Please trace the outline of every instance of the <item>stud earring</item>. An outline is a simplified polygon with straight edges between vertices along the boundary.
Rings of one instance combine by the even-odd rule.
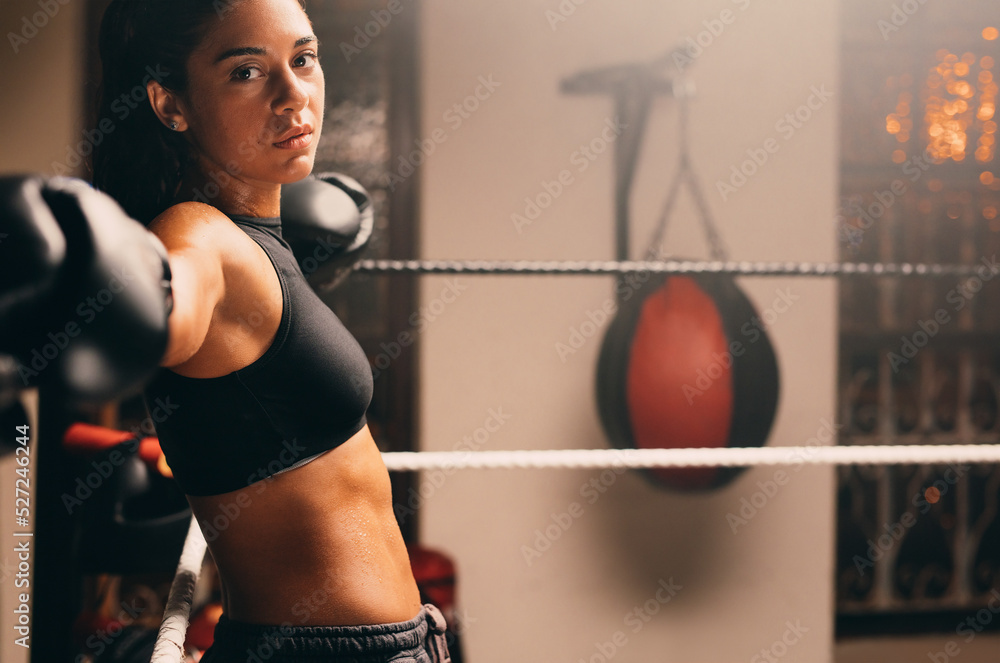
[[[177,130],[179,125],[178,124],[176,121],[174,121],[170,123],[170,129],[175,131]]]

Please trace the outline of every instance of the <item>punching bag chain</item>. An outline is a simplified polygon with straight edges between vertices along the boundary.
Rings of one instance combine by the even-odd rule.
[[[679,106],[679,131],[680,153],[678,168],[670,187],[661,215],[648,246],[645,260],[655,260],[660,258],[660,251],[663,237],[682,183],[686,182],[693,198],[712,258],[716,261],[728,261],[726,251],[690,160],[688,118],[690,91],[691,86],[679,86],[675,93]]]

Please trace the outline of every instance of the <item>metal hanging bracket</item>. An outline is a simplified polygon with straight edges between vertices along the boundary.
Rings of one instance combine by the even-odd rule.
[[[647,261],[658,255],[658,249],[681,183],[686,182],[693,196],[713,260],[726,260],[726,253],[690,162],[687,123],[689,102],[696,94],[694,82],[688,77],[666,77],[660,71],[671,61],[672,51],[649,63],[618,65],[580,72],[562,80],[560,86],[563,92],[569,94],[604,94],[613,96],[617,118],[625,128],[615,144],[615,212],[616,260],[626,262],[629,258],[630,234],[630,198],[637,164],[652,102],[656,96],[668,95],[678,102],[680,119],[680,153],[678,170],[671,185],[664,208],[646,254]]]

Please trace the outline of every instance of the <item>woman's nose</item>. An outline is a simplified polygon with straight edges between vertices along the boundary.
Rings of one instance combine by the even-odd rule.
[[[278,90],[274,102],[274,109],[277,114],[288,110],[295,111],[301,110],[307,105],[309,98],[309,89],[306,82],[301,79],[293,70],[286,69],[277,79]]]

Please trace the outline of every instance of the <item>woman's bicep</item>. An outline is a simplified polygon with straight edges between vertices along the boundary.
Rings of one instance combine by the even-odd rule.
[[[160,366],[173,366],[188,360],[200,349],[206,338],[216,309],[225,291],[219,235],[204,218],[175,214],[159,217],[149,227],[159,237],[167,249],[171,273],[171,285],[174,303],[168,322],[168,345]]]
[[[171,285],[174,299],[174,306],[168,322],[168,345],[160,366],[172,366],[190,359],[201,347],[208,333],[215,309],[221,299],[222,285],[221,267],[213,269],[206,255],[188,251],[173,252],[167,251],[172,275]]]

